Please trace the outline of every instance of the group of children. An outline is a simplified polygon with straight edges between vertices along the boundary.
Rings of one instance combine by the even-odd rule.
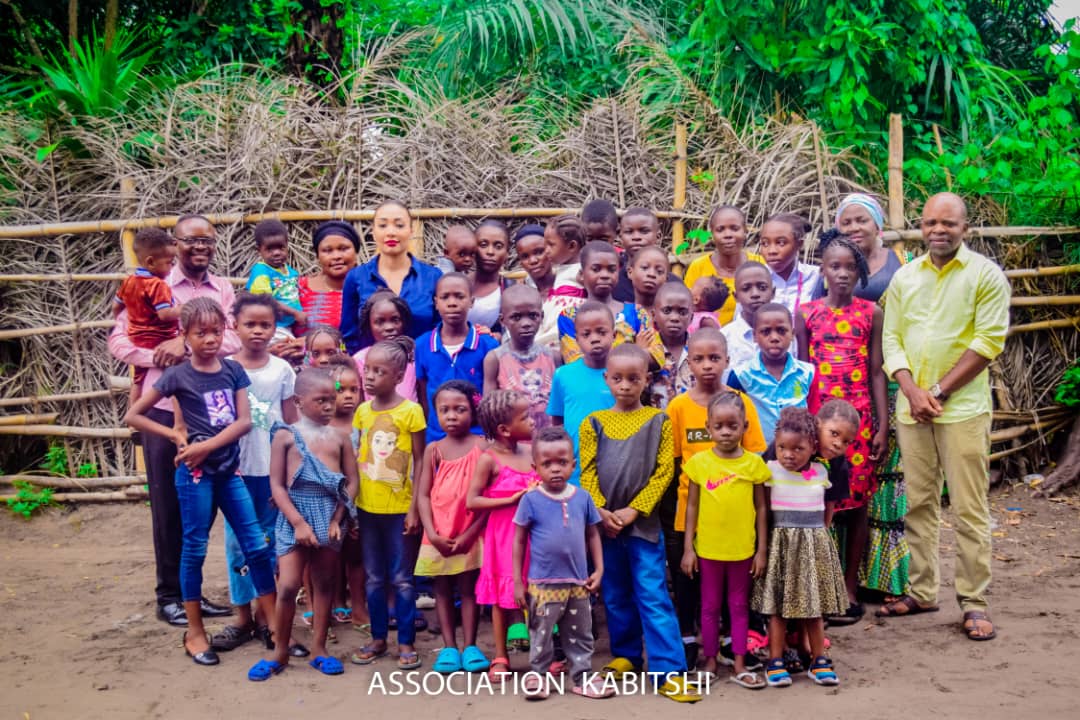
[[[281,226],[255,228],[261,260],[233,309],[196,299],[180,309],[180,325],[192,354],[134,402],[125,419],[132,427],[175,439],[184,534],[181,576],[189,626],[184,645],[199,664],[216,664],[218,656],[201,642],[201,569],[215,506],[230,524],[230,590],[241,617],[275,651],[250,669],[249,679],[264,681],[310,651],[313,668],[340,675],[344,666],[325,648],[334,618],[372,636],[350,659],[364,666],[388,654],[389,630],[396,629],[398,669],[416,669],[417,582],[430,577],[444,645],[432,668],[440,672],[510,673],[509,647],[528,643],[532,671],[572,673],[574,692],[595,699],[612,693],[591,675],[596,594],[602,598],[612,657],[602,670],[614,677],[647,669],[660,675],[657,691],[680,702],[700,699],[684,676],[704,653],[704,672],[732,665],[732,681],[749,689],[789,685],[797,669],[822,686],[839,684],[827,652],[823,618],[845,614],[855,597],[829,533],[834,511],[873,492],[873,463],[883,452],[887,424],[880,344],[881,310],[851,294],[867,270],[857,247],[837,236],[821,251],[825,296],[813,300],[819,269],[799,262],[806,222],[789,214],[770,219],[760,231],[762,257],[745,253],[746,219],[737,208],[719,207],[709,218],[715,251],[692,264],[684,282],[672,277],[654,213],[632,207],[619,218],[611,204],[598,200],[582,212],[513,234],[499,221],[450,228],[434,300],[439,323],[412,341],[410,307],[388,290],[368,297],[358,318],[365,348],[349,358],[336,327],[308,328],[305,361],[297,373],[267,348],[304,317],[276,288],[290,285]],[[290,642],[298,593],[310,602],[314,648]],[[491,606],[496,656],[489,659],[476,644],[481,605]],[[177,426],[165,428],[144,415],[163,395],[177,402]],[[217,358],[223,333],[233,324],[243,347],[233,358]],[[513,248],[527,277],[510,285],[500,275]],[[147,321],[171,322],[168,299],[159,299]],[[159,278],[158,265],[156,250],[147,254],[146,274]],[[756,614],[769,616],[768,627],[752,632]],[[529,635],[513,640],[523,614]],[[753,648],[768,648],[765,672]],[[860,560],[847,553],[848,578]],[[132,294],[117,299],[131,311]]]

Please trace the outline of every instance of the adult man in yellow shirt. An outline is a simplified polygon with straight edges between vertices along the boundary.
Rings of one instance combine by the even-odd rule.
[[[963,242],[968,226],[965,201],[950,192],[929,197],[922,214],[921,230],[928,252],[896,272],[886,294],[883,342],[885,370],[899,385],[896,432],[903,460],[909,508],[905,528],[912,555],[910,594],[878,610],[880,616],[896,616],[936,611],[940,581],[939,562],[940,501],[943,479],[948,481],[951,505],[955,510],[958,559],[955,574],[956,597],[964,613],[963,629],[970,640],[990,640],[997,634],[987,612],[986,594],[991,578],[991,536],[988,496],[988,477],[992,404],[987,367],[1003,349],[1009,318],[1010,286],[1001,269],[991,260],[969,249]]]

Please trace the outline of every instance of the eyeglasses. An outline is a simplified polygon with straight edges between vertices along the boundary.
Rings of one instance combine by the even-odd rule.
[[[177,241],[189,246],[215,247],[217,238],[208,236],[193,236],[191,237],[176,237]]]

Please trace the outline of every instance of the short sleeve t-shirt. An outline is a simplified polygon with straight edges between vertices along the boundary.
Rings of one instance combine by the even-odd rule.
[[[689,394],[682,394],[675,397],[669,404],[666,411],[672,422],[674,456],[685,464],[698,453],[710,450],[714,445],[707,428],[707,408],[694,401]],[[745,408],[748,427],[742,438],[742,447],[750,453],[763,453],[766,449],[766,443],[762,434],[756,408],[752,400],[743,393],[739,392]],[[689,485],[685,475],[680,475],[675,523],[675,530],[680,532],[685,530],[685,517],[687,497]]]
[[[530,583],[561,583],[584,584],[588,577],[586,542],[586,528],[602,521],[590,495],[579,488],[567,485],[567,492],[560,497],[553,497],[540,488],[528,492],[521,498],[513,519],[515,524],[529,529],[530,557],[526,575]]]
[[[115,296],[114,301],[128,311],[128,336],[137,347],[150,349],[177,335],[178,325],[177,321],[163,321],[156,316],[159,311],[174,306],[172,292],[168,283],[143,268],[137,268],[135,272],[123,281]]]
[[[230,359],[222,359],[220,371],[208,373],[195,370],[189,361],[167,368],[153,387],[164,396],[177,399],[188,431],[189,442],[196,442],[214,437],[237,420],[236,392],[249,387],[250,381],[243,367]],[[231,443],[212,452],[200,467],[205,473],[230,475],[237,470],[239,459],[239,443]]]
[[[770,472],[764,461],[756,454],[744,451],[740,458],[719,458],[714,451],[698,453],[683,466],[683,474],[700,487],[700,496],[697,529],[694,542],[696,552],[702,558],[718,561],[741,561],[753,556],[756,548],[756,515],[754,503],[754,486],[765,484],[770,478]]]
[[[247,390],[251,410],[252,430],[239,440],[240,454],[239,473],[244,476],[270,476],[270,454],[271,442],[270,429],[275,422],[283,421],[282,412],[283,403],[290,400],[294,395],[295,373],[287,361],[271,355],[266,365],[255,369],[244,368],[251,383]]]
[[[295,310],[301,310],[299,283],[300,276],[297,270],[287,265],[281,271],[263,262],[257,262],[253,267],[247,283],[246,288],[249,292],[271,294],[275,300]],[[276,324],[281,327],[288,327],[294,323],[294,319],[291,315],[283,314]]]
[[[354,416],[354,427],[360,431],[359,468],[360,485],[356,503],[360,509],[373,514],[403,514],[409,510],[413,495],[412,466],[413,450],[412,433],[425,430],[426,424],[422,409],[417,403],[406,400],[387,411],[374,411],[370,401],[360,405]]]
[[[614,405],[614,398],[607,385],[604,376],[604,369],[587,367],[583,359],[579,359],[556,369],[552,382],[547,408],[547,415],[562,417],[564,426],[573,441],[575,453],[575,457],[579,457],[579,438],[581,422],[592,412],[609,408]],[[580,463],[577,463],[569,482],[574,485],[580,485]]]

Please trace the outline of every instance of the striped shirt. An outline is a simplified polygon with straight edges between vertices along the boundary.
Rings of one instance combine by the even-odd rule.
[[[826,468],[821,463],[813,462],[802,472],[793,472],[786,469],[776,460],[767,463],[772,478],[764,484],[770,489],[770,509],[773,514],[773,526],[778,527],[824,527],[825,490],[831,486]]]

